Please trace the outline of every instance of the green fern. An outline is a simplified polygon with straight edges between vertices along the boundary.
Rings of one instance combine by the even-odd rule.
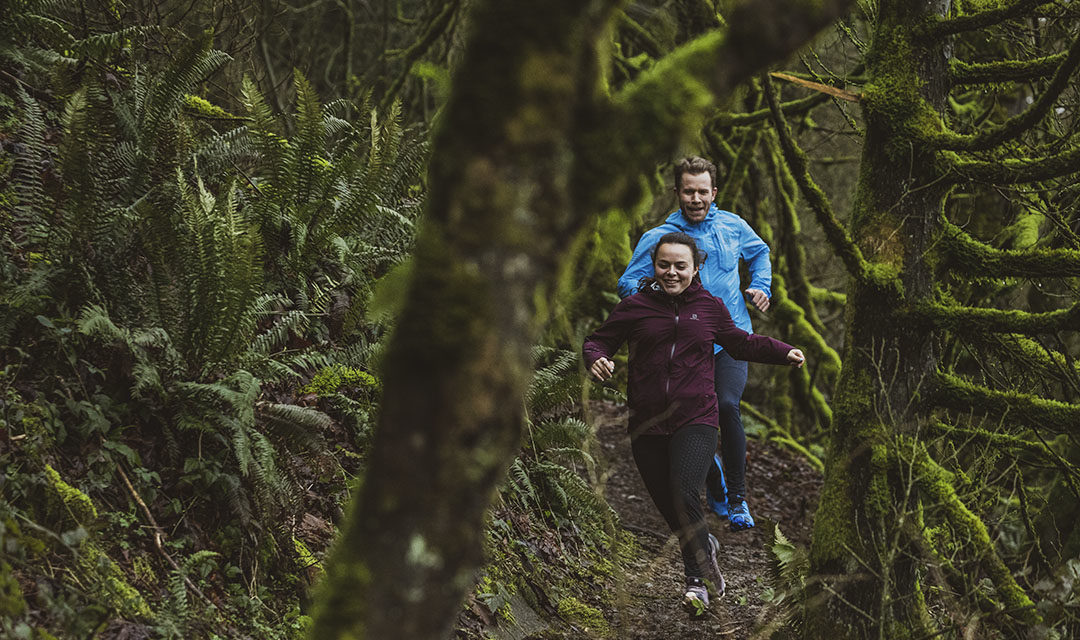
[[[558,408],[568,406],[581,398],[581,377],[579,371],[580,358],[577,352],[541,346],[534,346],[532,352],[535,369],[534,376],[526,395],[527,405],[532,415],[542,415]]]

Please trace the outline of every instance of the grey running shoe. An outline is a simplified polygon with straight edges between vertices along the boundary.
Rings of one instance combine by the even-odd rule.
[[[712,573],[711,579],[714,594],[718,598],[722,598],[726,591],[726,583],[718,565],[717,556],[720,546],[718,540],[713,534],[709,533],[708,536],[710,549],[709,564],[708,568]]]
[[[691,617],[699,617],[704,615],[709,603],[709,598],[708,591],[703,580],[695,577],[686,577],[686,588],[683,599],[683,607]]]

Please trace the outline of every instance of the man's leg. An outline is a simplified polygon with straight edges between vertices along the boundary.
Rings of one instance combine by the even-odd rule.
[[[733,529],[753,528],[754,522],[745,503],[745,480],[746,440],[739,405],[747,381],[748,365],[745,361],[735,360],[725,350],[715,355],[715,384],[719,415],[720,443],[728,504],[728,520]]]
[[[719,453],[714,453],[714,462],[710,465],[706,481],[706,504],[719,518],[726,519],[728,514],[727,488],[723,472],[722,461]]]

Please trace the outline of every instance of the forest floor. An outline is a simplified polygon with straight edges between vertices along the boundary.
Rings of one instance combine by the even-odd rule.
[[[713,513],[707,513],[708,528],[720,540],[719,564],[728,585],[725,597],[713,601],[704,618],[690,619],[681,606],[683,572],[677,542],[648,496],[634,464],[626,431],[626,407],[611,403],[597,403],[592,406],[605,473],[603,489],[606,499],[619,515],[624,527],[635,535],[642,552],[625,568],[613,610],[603,612],[618,640],[676,640],[686,638],[722,638],[736,640],[750,639],[771,614],[764,598],[771,562],[770,545],[776,524],[792,543],[805,547],[809,545],[813,516],[821,486],[821,475],[802,458],[788,450],[753,439],[748,439],[747,500],[757,527],[736,532]]]

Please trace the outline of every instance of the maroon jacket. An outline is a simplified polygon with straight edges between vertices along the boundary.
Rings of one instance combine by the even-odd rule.
[[[586,368],[602,356],[610,359],[625,340],[629,342],[628,404],[631,409],[628,428],[631,434],[671,434],[680,427],[692,424],[718,425],[718,412],[714,386],[713,342],[719,344],[736,359],[773,364],[787,364],[787,354],[793,347],[770,337],[748,333],[735,325],[722,301],[708,293],[697,278],[679,296],[670,296],[654,283],[621,301],[602,325],[584,341],[583,350]]]

